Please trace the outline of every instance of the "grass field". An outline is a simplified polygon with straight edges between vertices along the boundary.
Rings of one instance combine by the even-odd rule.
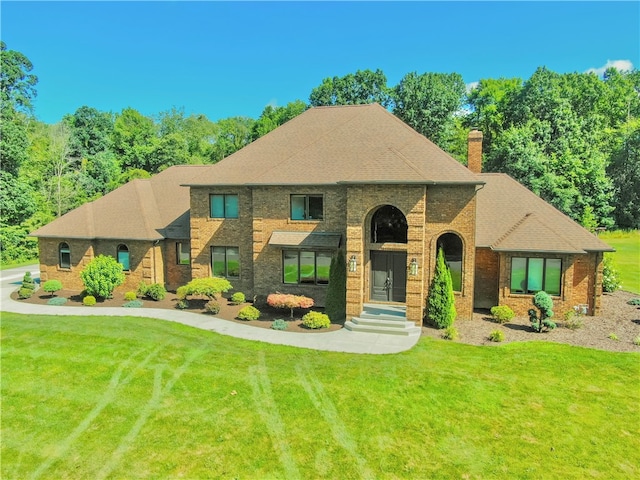
[[[598,235],[601,239],[616,249],[616,253],[608,254],[612,256],[616,267],[619,273],[623,289],[640,295],[640,230],[633,231],[620,231],[604,232]]]
[[[298,349],[236,339],[167,322],[129,317],[74,317],[30,316],[2,313],[2,472],[2,479],[75,478],[192,478],[301,479],[420,478],[617,479],[640,478],[640,355],[607,352],[540,342],[479,347],[423,338],[413,350],[399,355],[354,355]]]

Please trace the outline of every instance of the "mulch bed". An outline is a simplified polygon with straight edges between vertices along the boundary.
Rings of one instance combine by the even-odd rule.
[[[554,318],[559,327],[551,331],[540,333],[532,331],[527,317],[517,317],[503,325],[496,323],[488,311],[476,311],[472,320],[457,320],[455,326],[459,333],[458,342],[476,345],[500,345],[487,339],[492,331],[498,329],[504,331],[505,339],[502,343],[529,341],[550,341],[603,350],[625,352],[631,351],[640,352],[640,346],[634,345],[633,341],[640,336],[640,307],[627,304],[627,301],[640,296],[624,291],[619,291],[603,295],[601,313],[597,316],[583,316],[578,319],[583,323],[580,329],[568,329],[563,318]],[[261,316],[257,321],[243,321],[236,318],[238,311],[244,306],[250,304],[234,305],[221,297],[218,301],[221,307],[216,317],[226,320],[256,327],[270,329],[275,319],[282,319],[288,322],[287,332],[318,333],[342,329],[344,323],[332,323],[329,329],[308,329],[301,324],[301,318],[308,310],[294,310],[294,319],[289,318],[290,310],[279,310],[266,306],[260,306]],[[143,308],[157,308],[176,309],[177,298],[174,292],[169,292],[163,301],[144,300]],[[81,292],[62,290],[55,295],[69,299],[65,306],[82,306]],[[125,302],[120,294],[116,294],[114,298],[100,301],[92,308],[111,307],[121,307]],[[206,315],[204,305],[208,300],[200,298],[190,300],[189,308],[184,311]],[[19,301],[37,304],[46,304],[51,297],[49,293],[38,291],[29,299]],[[442,337],[442,331],[425,325],[422,329],[422,335],[438,338]],[[609,338],[610,334],[615,334],[618,340]],[[17,299],[17,293],[13,293],[12,298]],[[323,309],[314,307],[315,312]]]

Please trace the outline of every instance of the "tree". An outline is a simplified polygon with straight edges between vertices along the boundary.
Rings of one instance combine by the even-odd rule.
[[[614,135],[615,141],[607,172],[614,186],[613,200],[612,202],[615,209],[613,213],[616,225],[620,228],[629,229],[640,229],[640,120],[634,119],[621,126],[618,132]]]
[[[452,326],[457,316],[451,276],[449,269],[445,262],[443,250],[439,248],[436,265],[427,300],[427,320],[435,327],[441,329]]]
[[[38,81],[38,77],[31,73],[33,66],[30,60],[22,53],[12,50],[8,50],[5,42],[0,40],[0,100],[4,109],[7,104],[17,111],[30,111],[32,108],[32,101],[37,94],[35,87]]]
[[[309,100],[312,106],[342,105],[352,105],[378,103],[386,108],[390,103],[390,99],[389,90],[387,86],[387,79],[382,70],[378,69],[375,71],[368,70],[359,70],[354,74],[348,74],[342,77],[337,76],[325,78],[320,85],[312,90]]]
[[[459,74],[426,73],[421,75],[413,72],[404,76],[392,92],[392,96],[394,103],[393,113],[406,123],[439,146],[444,146],[453,126],[453,115],[460,110],[466,87],[462,78]]]
[[[110,256],[100,255],[91,260],[80,274],[82,280],[87,294],[95,297],[104,298],[110,298],[114,289],[125,282],[125,276],[122,265],[114,258]]]
[[[86,106],[82,106],[75,111],[72,115],[66,115],[63,120],[69,127],[70,131],[70,155],[79,158],[88,159],[100,153],[110,150],[114,126],[114,121],[111,113],[101,112],[94,108]]]
[[[2,157],[0,164],[0,169],[14,176],[18,175],[20,167],[28,158],[27,151],[29,146],[25,116],[15,110],[10,105],[4,106],[0,107],[0,150]]]
[[[268,305],[274,308],[289,309],[290,311],[290,318],[293,318],[293,313],[295,308],[301,308],[305,309],[310,308],[314,305],[314,300],[308,297],[289,294],[276,293],[268,295],[267,300]]]
[[[553,307],[553,300],[545,291],[539,291],[534,296],[532,301],[534,305],[538,310],[538,312],[534,309],[528,310],[528,315],[534,331],[541,332],[545,329],[549,330],[554,329],[556,325],[550,318],[554,316]]]
[[[42,286],[43,290],[47,292],[51,293],[51,297],[53,297],[55,293],[63,288],[62,283],[58,280],[53,279],[45,282]]]
[[[252,131],[252,139],[254,140],[266,134],[300,114],[304,112],[307,108],[306,104],[300,100],[296,100],[283,107],[278,107],[266,106],[258,120],[253,124]]]
[[[329,278],[329,282],[327,288],[325,304],[325,312],[333,322],[337,322],[346,318],[346,265],[345,252],[340,249],[332,258],[330,267]]]
[[[151,173],[155,173],[154,165],[152,154],[156,137],[155,134],[155,128],[153,120],[140,114],[138,111],[132,108],[124,108],[121,113],[116,116],[112,137],[113,145],[113,151],[119,159],[123,170],[131,168],[136,168],[143,169]]]
[[[221,120],[217,124],[218,128],[217,137],[213,146],[213,153],[212,158],[214,162],[221,160],[234,153],[251,142],[252,136],[252,129],[254,121],[247,117],[233,117]]]
[[[68,198],[77,193],[72,185],[64,182],[66,174],[78,163],[78,159],[70,156],[70,129],[65,123],[61,122],[50,127],[50,142],[49,153],[50,169],[53,180],[52,184],[56,206],[56,211],[58,217],[74,206],[73,201]]]
[[[19,225],[31,216],[36,210],[36,206],[32,196],[34,191],[28,185],[6,172],[0,172],[0,191],[2,194],[0,197],[0,225],[4,226],[9,225]]]

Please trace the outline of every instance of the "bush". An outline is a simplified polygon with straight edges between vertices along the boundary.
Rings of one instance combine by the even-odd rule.
[[[122,265],[111,256],[99,255],[90,261],[80,275],[85,287],[87,294],[102,298],[110,298],[114,289],[125,281],[125,275],[123,272]]]
[[[343,250],[339,250],[336,255],[332,257],[329,274],[329,282],[327,286],[325,305],[325,312],[333,322],[338,322],[346,318],[346,279],[347,279],[345,254]]]
[[[302,317],[302,323],[305,327],[313,329],[329,328],[331,323],[329,317],[325,314],[320,312],[310,311]]]
[[[617,341],[619,340],[619,337],[613,332],[608,335],[608,338],[612,340]]]
[[[275,330],[285,330],[288,328],[288,324],[285,320],[281,319],[276,319],[272,324],[271,328]]]
[[[45,282],[42,286],[43,290],[46,292],[51,293],[51,297],[53,297],[55,293],[63,288],[62,283],[58,280],[56,280],[52,279]]]
[[[47,305],[59,306],[63,305],[67,303],[67,299],[64,297],[52,297],[47,301]]]
[[[491,308],[491,313],[497,323],[504,324],[514,318],[515,314],[513,310],[509,306],[504,305],[500,306],[495,306]]]
[[[572,330],[578,330],[584,326],[582,319],[582,315],[577,314],[575,310],[568,310],[564,315],[565,324],[564,322],[565,328]]]
[[[214,314],[218,314],[220,310],[220,304],[214,300],[209,300],[205,305],[205,310],[207,313]]]
[[[625,302],[629,305],[640,306],[640,298],[635,298]]]
[[[131,301],[136,299],[137,297],[137,296],[136,292],[132,291],[129,291],[124,294],[124,300],[127,301]]]
[[[18,298],[21,299],[26,299],[30,298],[33,294],[34,290],[28,288],[22,287],[18,290]]]
[[[25,289],[31,290],[32,292],[35,291],[36,287],[35,281],[33,279],[30,272],[28,271],[24,274],[22,282],[22,288]]]
[[[613,292],[619,289],[621,285],[618,272],[614,265],[613,258],[609,255],[605,255],[603,261],[603,281],[602,283],[604,292]]]
[[[453,291],[451,275],[449,269],[446,265],[444,258],[443,250],[439,248],[436,266],[427,301],[427,319],[434,327],[442,329],[452,326],[457,314],[455,306],[455,299]]]
[[[179,292],[178,296],[183,295],[185,299],[188,295],[202,295],[207,297],[210,299],[216,299],[220,293],[229,291],[233,288],[231,284],[227,279],[218,277],[208,277],[206,278],[200,278],[194,279],[184,286],[183,290],[181,290],[183,287],[179,287]]]
[[[177,303],[176,304],[176,308],[181,310],[189,308],[189,303],[187,299],[179,299]]]
[[[256,308],[249,305],[242,308],[238,313],[237,318],[241,320],[257,320],[261,315],[260,311]]]
[[[244,303],[245,303],[246,299],[245,294],[241,292],[235,292],[231,297],[231,303],[237,305]]]
[[[177,288],[176,293],[177,298],[180,300],[186,299],[186,298],[188,294],[188,290],[186,286],[181,286]]]
[[[167,292],[163,284],[157,283],[147,285],[143,282],[139,283],[137,294],[142,297],[147,297],[155,301],[163,300],[166,296]]]
[[[293,312],[294,308],[311,308],[314,304],[314,300],[308,297],[289,294],[276,293],[268,295],[267,300],[268,305],[275,308],[290,309],[290,318],[293,318]]]
[[[459,334],[458,330],[453,326],[451,326],[446,328],[443,332],[442,337],[443,338],[447,340],[456,340],[459,336]]]
[[[637,346],[640,346],[640,336],[638,336],[633,339],[633,344]]]
[[[489,340],[493,342],[502,342],[504,339],[504,332],[500,330],[493,330],[489,335]]]
[[[131,300],[133,301],[129,301],[123,304],[123,307],[128,308],[138,308],[143,307],[143,302],[140,300]]]
[[[83,298],[83,305],[88,306],[92,306],[96,304],[96,302],[97,302],[95,297],[90,295],[88,295]]]
[[[553,300],[545,291],[539,291],[533,296],[533,305],[538,308],[538,312],[534,309],[528,310],[528,315],[534,331],[541,332],[545,329],[549,330],[554,329],[556,325],[550,318],[554,316],[553,307]]]

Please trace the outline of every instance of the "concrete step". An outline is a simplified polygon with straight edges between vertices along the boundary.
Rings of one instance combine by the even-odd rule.
[[[371,324],[354,323],[356,321],[346,321],[344,327],[348,330],[356,332],[371,333],[406,336],[413,335],[420,335],[421,329],[412,322],[406,322],[402,325],[398,324],[395,326],[390,326]]]
[[[414,324],[411,322],[407,322],[406,319],[400,319],[391,317],[387,317],[375,318],[361,314],[359,317],[354,317],[350,320],[355,324],[359,325],[382,326],[396,328],[404,328],[405,324],[409,323]]]
[[[363,307],[363,313],[372,316],[391,316],[395,317],[406,318],[406,306],[402,305],[381,304],[369,303],[365,303]]]

